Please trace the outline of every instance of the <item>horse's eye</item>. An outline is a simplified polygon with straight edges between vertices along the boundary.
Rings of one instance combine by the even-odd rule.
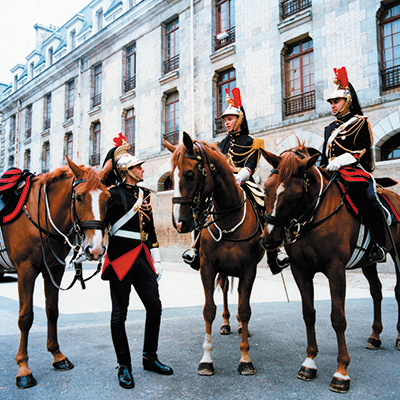
[[[194,172],[192,171],[186,171],[184,174],[185,179],[189,181],[195,180],[194,179]]]
[[[77,202],[82,203],[83,201],[83,196],[78,194],[77,196],[76,194],[76,200]]]

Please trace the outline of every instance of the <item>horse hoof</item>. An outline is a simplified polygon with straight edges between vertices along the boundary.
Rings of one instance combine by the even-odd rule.
[[[53,362],[53,364],[52,364],[55,369],[61,371],[65,371],[70,370],[74,368],[74,366],[67,358],[65,359],[57,362]]]
[[[199,365],[199,366],[197,371],[198,375],[206,376],[210,376],[215,374],[215,369],[214,371],[213,363],[209,363],[201,362]]]
[[[336,378],[334,376],[330,384],[329,389],[334,392],[341,393],[345,393],[349,392],[350,388],[350,379],[345,380]]]
[[[16,377],[16,384],[17,388],[22,389],[26,389],[37,385],[37,381],[36,381],[31,372],[31,374],[24,376]]]
[[[256,372],[256,370],[253,365],[252,362],[240,362],[239,366],[237,370],[239,374],[244,375],[254,375]]]
[[[242,333],[242,328],[238,328],[238,334],[241,335]],[[249,330],[248,331],[248,337],[251,337],[251,334]]]
[[[220,334],[223,335],[227,335],[231,334],[231,327],[228,325],[222,325],[220,329]]]
[[[370,339],[369,337],[365,346],[366,349],[373,350],[377,350],[381,349],[381,340],[379,339],[375,339],[370,337]]]
[[[317,369],[314,369],[306,367],[302,365],[298,373],[297,374],[297,378],[306,381],[311,381],[315,379],[316,379],[317,373]]]

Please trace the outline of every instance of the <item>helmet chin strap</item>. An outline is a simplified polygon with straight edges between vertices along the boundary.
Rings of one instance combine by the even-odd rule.
[[[138,177],[138,176],[134,174],[133,170],[128,169],[127,172],[130,176],[131,177],[136,181],[138,182],[142,181],[142,179]]]
[[[345,97],[345,102],[343,106],[339,111],[337,114],[337,116],[340,116],[342,113],[346,108],[348,106],[351,104],[351,98],[347,97],[346,99]]]
[[[235,132],[239,130],[242,122],[243,120],[243,112],[240,111],[240,113],[238,117],[238,119],[232,131],[233,132]]]

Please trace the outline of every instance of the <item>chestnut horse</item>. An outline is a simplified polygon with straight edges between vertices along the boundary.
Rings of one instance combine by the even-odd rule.
[[[251,314],[250,296],[256,273],[257,265],[265,253],[258,240],[261,230],[258,218],[244,192],[237,184],[231,169],[225,157],[216,146],[211,146],[201,141],[193,141],[188,134],[183,132],[183,144],[176,147],[164,140],[166,147],[173,153],[171,175],[174,185],[173,212],[173,224],[179,233],[188,233],[194,229],[201,230],[199,254],[200,258],[200,273],[205,294],[205,302],[203,313],[205,324],[205,340],[203,346],[204,353],[197,371],[199,375],[214,375],[212,356],[212,326],[216,313],[216,307],[213,296],[217,273],[239,278],[238,291],[239,296],[238,307],[238,318],[243,326],[240,346],[241,356],[238,372],[244,375],[250,375],[256,372],[249,355],[248,325]]]
[[[53,367],[59,370],[70,370],[74,366],[60,350],[57,335],[57,329],[59,288],[66,264],[58,262],[65,259],[71,249],[70,245],[89,260],[100,260],[105,251],[105,229],[103,221],[106,213],[106,204],[110,196],[102,180],[107,174],[111,166],[107,164],[99,174],[92,168],[78,166],[67,158],[68,165],[32,179],[30,191],[24,211],[12,222],[4,224],[1,228],[7,253],[12,264],[16,268],[18,276],[19,310],[19,318],[18,322],[21,333],[19,349],[15,359],[19,367],[16,382],[18,388],[29,388],[37,384],[28,366],[28,356],[27,347],[29,331],[33,322],[33,295],[35,280],[41,272],[43,274],[48,327],[47,338],[47,348],[54,358]],[[74,235],[78,240],[74,246]]]
[[[334,392],[348,392],[350,388],[350,380],[347,370],[350,360],[345,339],[346,319],[345,315],[346,267],[354,254],[359,235],[363,228],[360,221],[344,204],[344,194],[327,170],[315,166],[319,154],[311,155],[301,143],[296,148],[285,151],[279,156],[262,150],[262,155],[274,168],[264,184],[266,211],[265,215],[266,221],[260,241],[267,250],[271,250],[283,244],[290,258],[292,272],[301,294],[304,320],[307,334],[307,356],[298,373],[297,377],[304,380],[315,380],[317,370],[315,359],[318,353],[315,329],[315,317],[313,283],[313,276],[320,271],[328,278],[331,298],[331,322],[336,334],[338,346],[337,368],[329,387]],[[381,311],[382,293],[375,263],[369,262],[369,248],[359,254],[359,258],[351,268],[363,267],[363,272],[369,282],[374,305],[373,331],[367,343],[367,348],[379,347],[382,328]],[[400,249],[400,223],[395,223],[390,227],[392,240],[387,236],[386,247],[394,259]],[[390,190],[382,189],[384,196],[388,198],[398,214],[400,213],[400,196]],[[399,272],[396,268],[397,282],[394,292],[398,303],[400,300]],[[399,333],[397,337],[396,348],[400,350],[400,322],[397,326]]]

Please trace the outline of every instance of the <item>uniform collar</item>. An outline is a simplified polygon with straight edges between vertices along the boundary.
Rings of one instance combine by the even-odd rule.
[[[355,115],[354,114],[350,112],[348,112],[348,113],[342,116],[337,117],[337,120],[341,122],[341,123],[345,123],[346,122],[351,118]]]

